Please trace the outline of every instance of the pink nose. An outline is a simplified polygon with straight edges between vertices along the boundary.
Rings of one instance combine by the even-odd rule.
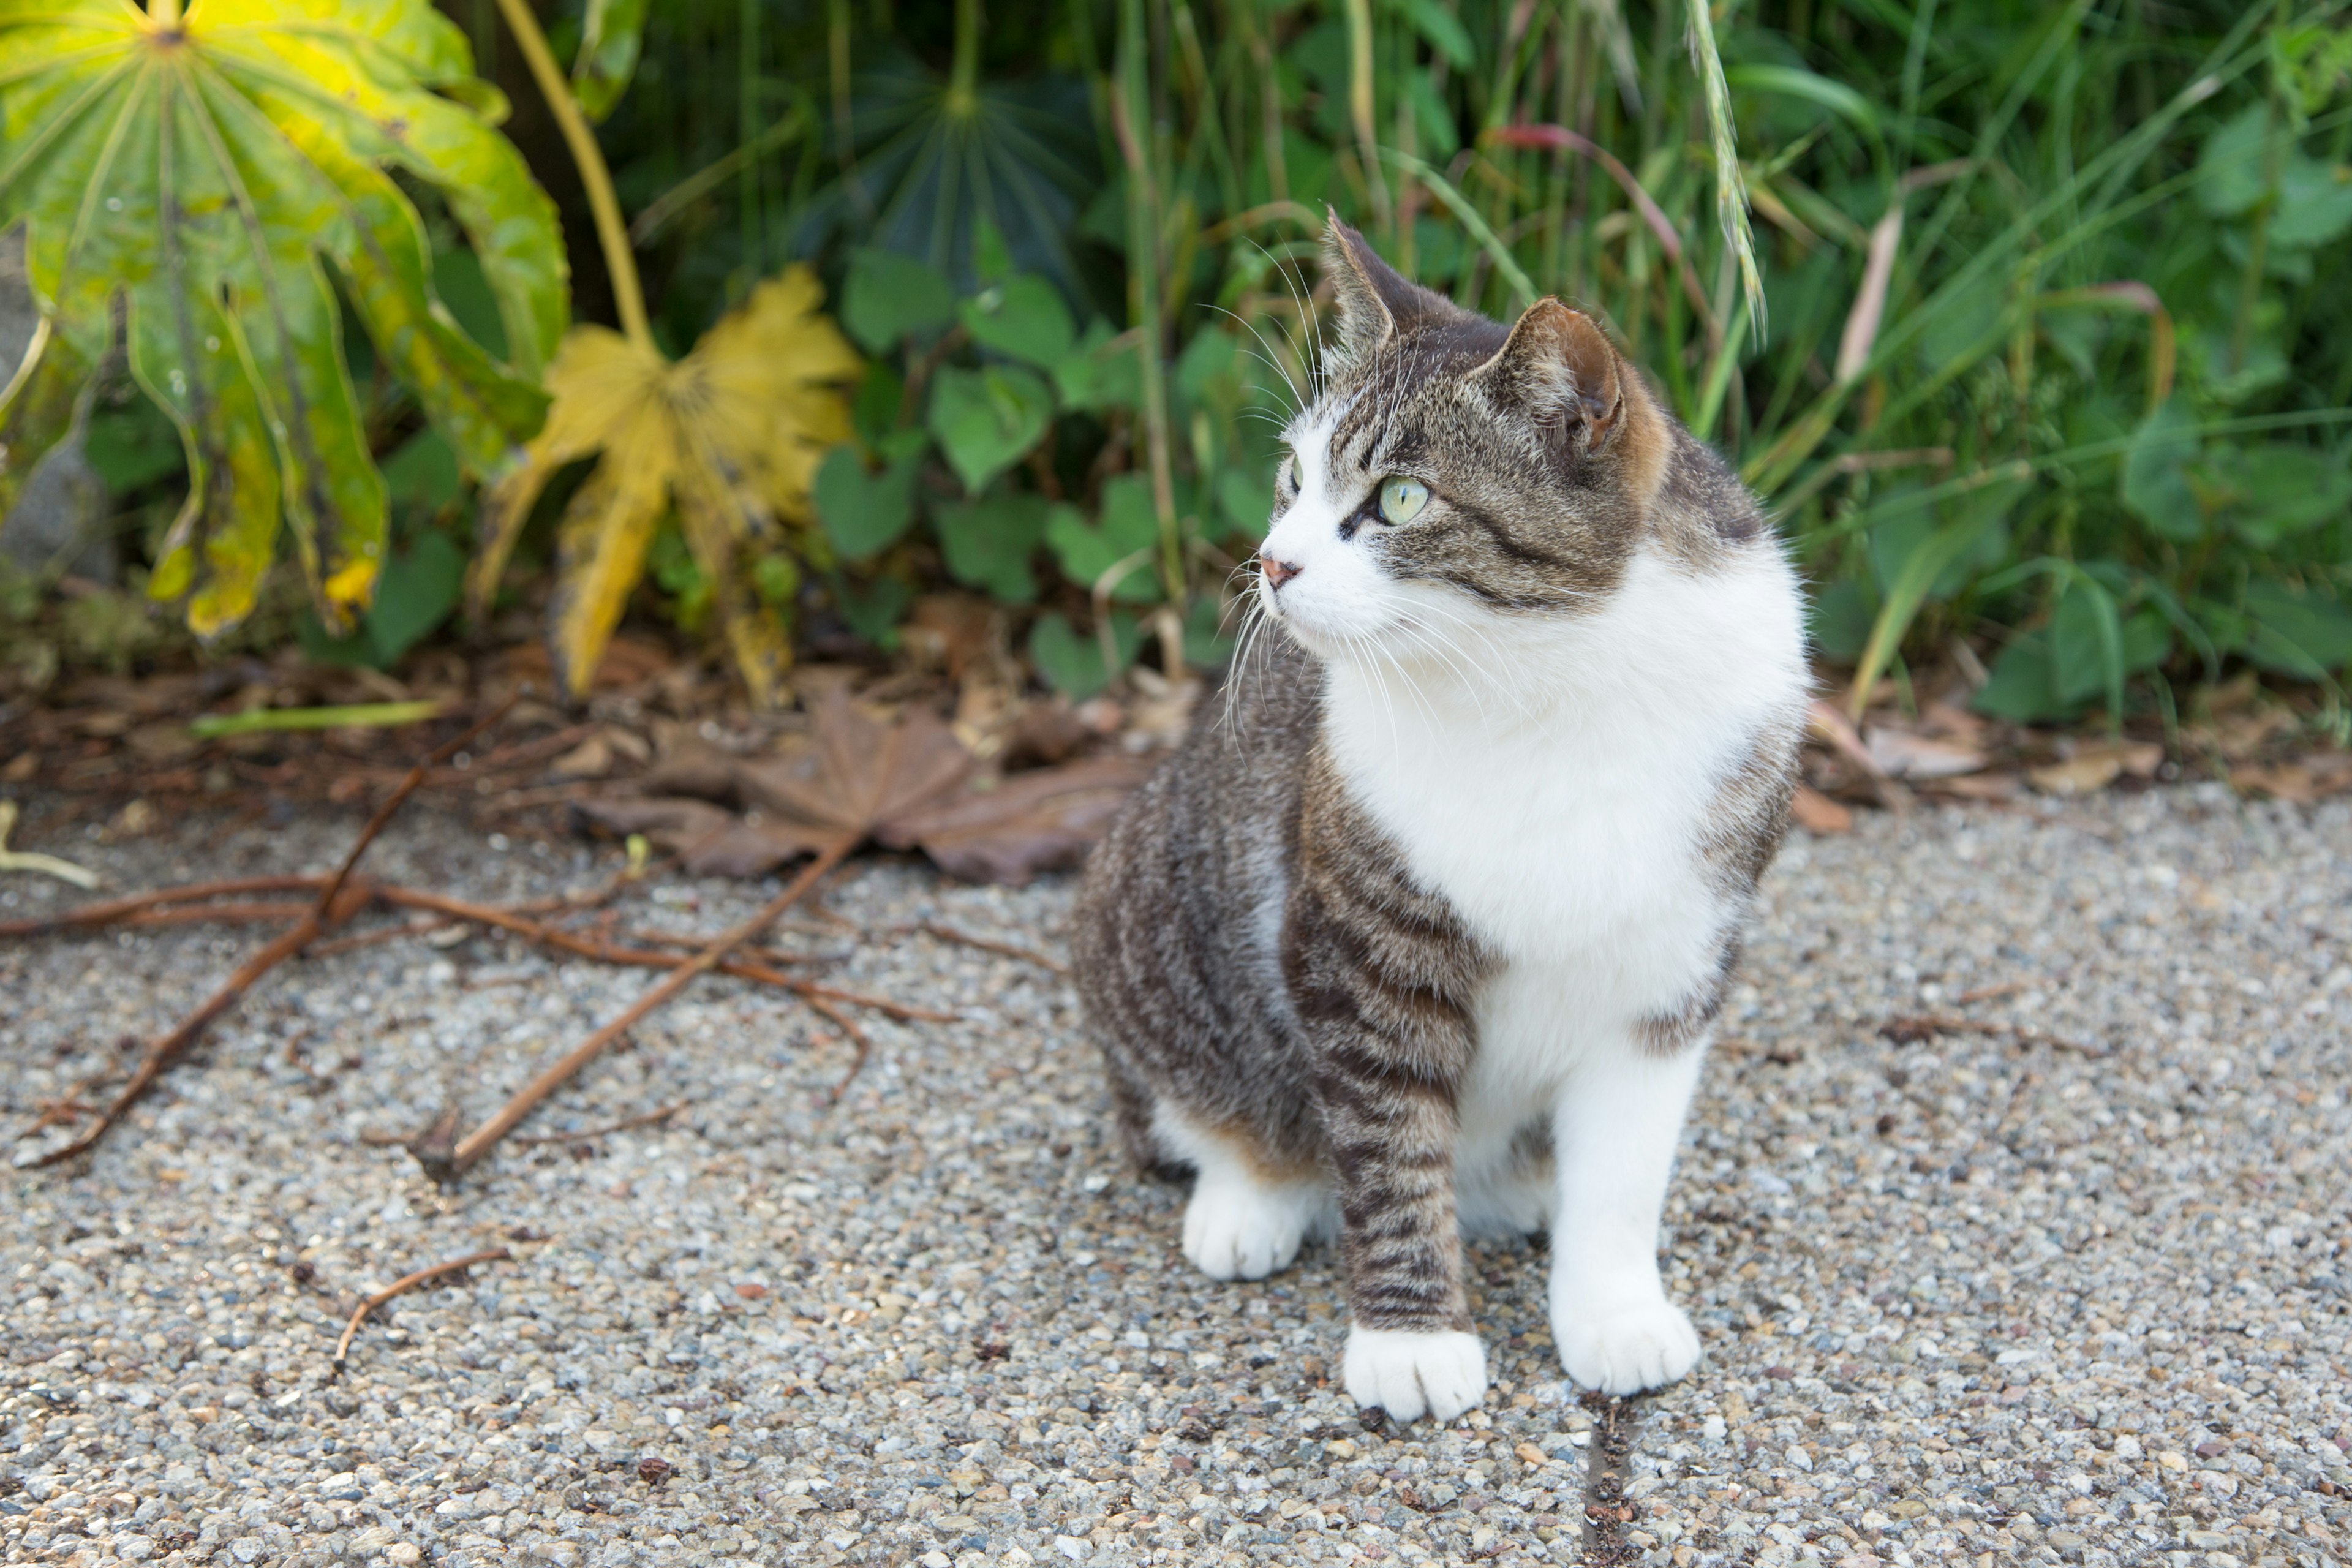
[[[1299,565],[1284,562],[1261,551],[1258,557],[1263,574],[1269,586],[1278,590],[1284,584],[1298,575],[1302,569]]]

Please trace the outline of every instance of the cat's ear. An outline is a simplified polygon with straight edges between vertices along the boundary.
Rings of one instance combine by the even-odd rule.
[[[1505,347],[1471,374],[1500,406],[1517,409],[1560,436],[1580,458],[1623,445],[1628,428],[1652,416],[1649,400],[1603,331],[1590,317],[1548,297],[1528,307],[1513,328]]]
[[[1338,350],[1344,358],[1355,360],[1381,347],[1402,330],[1411,330],[1421,319],[1439,311],[1455,311],[1452,302],[1408,280],[1380,258],[1361,235],[1328,208],[1323,243],[1324,274],[1332,281],[1339,310]]]

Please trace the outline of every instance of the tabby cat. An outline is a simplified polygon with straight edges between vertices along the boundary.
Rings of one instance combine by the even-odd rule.
[[[1655,1251],[1669,1168],[1756,884],[1783,834],[1808,688],[1799,584],[1756,504],[1714,453],[1687,434],[1591,319],[1547,298],[1506,329],[1402,279],[1335,218],[1324,248],[1340,313],[1311,403],[1290,422],[1255,597],[1269,624],[1178,753],[1136,795],[1089,864],[1076,922],[1079,984],[1126,1138],[1147,1170],[1194,1178],[1181,1232],[1185,1256],[1214,1279],[1258,1279],[1289,1263],[1306,1238],[1338,1234],[1353,1314],[1343,1362],[1349,1394],[1396,1419],[1451,1418],[1484,1398],[1486,1362],[1467,1314],[1461,1235],[1550,1231],[1550,1324],[1566,1373],[1581,1385],[1621,1394],[1674,1381],[1698,1359],[1695,1329],[1664,1290]]]

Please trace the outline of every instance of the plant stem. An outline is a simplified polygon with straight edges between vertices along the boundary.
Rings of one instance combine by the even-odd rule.
[[[590,128],[526,0],[498,0],[499,6],[516,39],[572,153],[588,195],[622,330],[633,344],[648,351],[655,351],[640,279],[607,164]]]
[[[151,0],[149,14],[152,22],[158,30],[175,29],[181,25],[182,10],[180,0]]]
[[[979,72],[982,13],[981,0],[957,0],[952,62],[949,94],[950,104],[961,112],[969,113],[976,103]]]
[[[1141,114],[1146,101],[1144,21],[1141,0],[1124,0],[1116,79],[1112,91],[1114,125],[1128,170],[1129,256],[1131,302],[1141,363],[1145,447],[1160,539],[1161,570],[1168,595],[1181,607],[1184,601],[1181,530],[1175,510],[1166,388],[1160,365],[1164,350],[1159,258],[1160,238],[1157,185]],[[1166,652],[1171,659],[1181,659],[1181,646]]]
[[[1393,215],[1387,187],[1381,173],[1376,130],[1374,90],[1374,45],[1370,0],[1346,0],[1345,5],[1350,49],[1349,110],[1376,226],[1394,242]]]

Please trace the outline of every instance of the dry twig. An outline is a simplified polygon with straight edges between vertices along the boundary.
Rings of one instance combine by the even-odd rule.
[[[1011,942],[975,934],[940,921],[925,921],[890,929],[895,933],[919,931],[939,939],[1028,963],[1055,974],[1066,974],[1069,970],[1065,963],[1043,952]]]
[[[515,1137],[512,1141],[519,1147],[579,1142],[668,1121],[685,1108],[684,1102],[677,1102],[655,1110],[630,1117],[604,1126],[571,1132]]]
[[[420,1139],[411,1149],[421,1163],[437,1181],[451,1181],[476,1163],[537,1106],[632,1027],[704,973],[719,966],[730,951],[757,935],[851,853],[863,836],[845,836],[814,859],[767,905],[698,953],[681,962],[620,1015],[542,1073],[510,1100],[488,1122],[443,1152],[442,1139]]]
[[[1979,1021],[1945,1015],[1906,1015],[1890,1018],[1878,1028],[1878,1035],[1897,1044],[1916,1044],[1942,1035],[1970,1034],[2010,1040],[2021,1045],[2042,1045],[2095,1058],[2107,1055],[2103,1049],[2012,1025]]]
[[[510,1250],[501,1247],[486,1249],[429,1267],[399,1279],[385,1289],[363,1300],[350,1317],[332,1357],[333,1366],[339,1370],[344,1363],[351,1343],[366,1319],[380,1307],[408,1290],[480,1263],[511,1258]]]

